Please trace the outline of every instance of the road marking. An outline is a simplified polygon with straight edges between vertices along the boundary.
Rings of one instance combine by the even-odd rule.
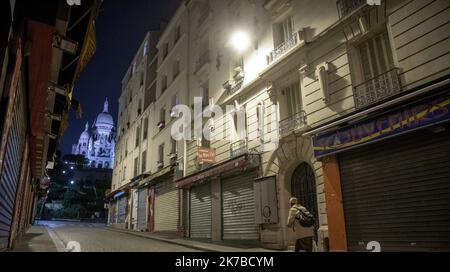
[[[46,227],[46,229],[56,248],[58,252],[66,252],[66,248],[62,240],[59,238],[54,230]]]

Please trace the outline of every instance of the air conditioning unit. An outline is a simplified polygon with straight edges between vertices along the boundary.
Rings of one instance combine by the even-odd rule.
[[[171,112],[170,110],[170,117],[173,118],[177,118],[178,113],[172,110]]]
[[[171,160],[175,160],[176,159],[178,155],[175,153],[172,153],[168,154],[168,156]]]

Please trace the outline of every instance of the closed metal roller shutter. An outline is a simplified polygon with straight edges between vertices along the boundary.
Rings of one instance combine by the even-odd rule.
[[[368,242],[375,241],[380,243],[383,251],[450,251],[450,134],[448,128],[445,132],[433,132],[427,129],[389,140],[374,144],[340,155],[340,161],[344,207],[349,251],[359,251],[364,249]]]
[[[212,218],[211,187],[210,183],[207,184],[191,188],[190,197],[190,238],[203,238],[207,239],[211,238],[212,226]]]
[[[178,231],[178,213],[179,209],[178,190],[175,186],[175,182],[171,181],[163,182],[156,185],[155,192],[155,205],[154,209],[155,213],[154,217],[155,223],[155,231]]]
[[[255,172],[252,172],[229,178],[222,180],[222,199],[223,221],[223,240],[257,240],[260,238],[259,231],[259,225],[256,224],[255,213],[255,199],[253,185],[253,181],[257,176]]]
[[[22,155],[23,151],[26,132],[26,122],[24,117],[25,109],[25,101],[21,89],[20,89],[17,94],[14,110],[12,125],[7,138],[6,151],[4,159],[3,168],[1,169],[0,184],[0,249],[4,249],[8,247],[8,244],[10,233],[16,194],[21,166]]]
[[[120,224],[124,224],[126,220],[127,212],[127,197],[123,197],[118,200],[118,218],[117,223]]]
[[[110,224],[115,224],[117,219],[117,203],[116,201],[112,201],[111,203],[110,201],[110,221],[109,219]]]
[[[144,189],[140,189],[138,194],[138,230],[143,231],[147,231],[147,225],[148,227],[147,220],[147,214],[148,194],[148,189],[146,188]]]

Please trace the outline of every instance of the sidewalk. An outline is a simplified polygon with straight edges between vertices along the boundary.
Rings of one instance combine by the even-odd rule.
[[[46,228],[43,226],[32,226],[17,242],[14,249],[9,252],[58,252],[58,251]]]
[[[108,227],[105,228],[111,231],[118,232],[145,238],[159,241],[178,245],[202,251],[209,252],[250,252],[254,253],[275,252],[281,252],[279,251],[266,249],[249,245],[237,245],[226,243],[214,243],[206,241],[193,240],[179,237],[174,235],[166,234],[159,234],[144,232],[139,232]]]

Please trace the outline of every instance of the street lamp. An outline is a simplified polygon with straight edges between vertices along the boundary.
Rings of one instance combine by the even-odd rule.
[[[70,181],[70,184],[73,185],[74,185],[75,182],[74,181]]]
[[[230,42],[233,47],[240,53],[242,53],[245,51],[249,48],[251,43],[250,40],[248,33],[247,33],[243,31],[237,31],[232,34]]]

